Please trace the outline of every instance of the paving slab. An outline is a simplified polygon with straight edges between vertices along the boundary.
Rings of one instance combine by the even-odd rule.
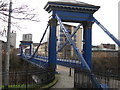
[[[58,65],[57,68],[57,72],[59,73],[58,76],[59,77],[58,82],[51,88],[66,88],[67,89],[68,87],[69,90],[74,88],[74,71],[72,68],[71,71],[71,76],[69,76],[69,72],[70,68],[65,67],[61,66]]]

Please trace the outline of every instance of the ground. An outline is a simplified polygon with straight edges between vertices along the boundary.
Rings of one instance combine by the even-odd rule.
[[[72,88],[70,89],[74,88],[74,71],[72,68],[72,72],[70,77],[69,75],[69,71],[70,69],[66,67],[60,66],[58,64],[57,69],[58,73],[59,71],[58,79],[59,77],[58,82],[51,88],[70,88],[68,89]]]

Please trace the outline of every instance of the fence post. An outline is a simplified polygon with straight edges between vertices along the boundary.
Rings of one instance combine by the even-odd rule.
[[[15,85],[17,85],[17,72],[14,72],[15,78]]]
[[[27,75],[28,73],[26,69],[26,71],[26,90],[27,90]]]
[[[71,76],[71,68],[69,68],[69,76]]]

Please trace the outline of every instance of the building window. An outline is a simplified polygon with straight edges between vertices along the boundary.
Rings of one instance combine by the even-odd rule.
[[[63,38],[60,38],[59,41],[63,41]]]
[[[64,34],[60,34],[60,37],[65,37],[65,35]]]
[[[67,32],[68,30],[69,34],[71,34],[71,30],[68,29]]]

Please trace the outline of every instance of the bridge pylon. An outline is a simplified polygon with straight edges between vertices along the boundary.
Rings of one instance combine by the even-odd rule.
[[[64,1],[50,1],[46,4],[44,8],[48,13],[52,12],[52,17],[50,21],[52,22],[51,25],[49,39],[49,54],[47,55],[49,55],[48,59],[49,57],[49,62],[54,64],[55,66],[56,62],[56,55],[53,54],[56,54],[56,24],[57,26],[55,14],[57,14],[60,18],[63,21],[61,22],[66,22],[81,23],[83,26],[83,30],[84,28],[83,33],[83,56],[85,59],[87,63],[90,68],[92,67],[92,31],[93,17],[93,13],[95,13],[100,7],[77,1],[73,0],[75,1],[70,2],[66,0]]]
[[[25,46],[29,46],[30,48],[29,47],[29,52],[27,53],[30,57],[32,54],[32,46],[33,42],[31,41],[19,41],[21,42],[20,47],[20,56],[21,56],[27,52],[23,52],[23,49],[25,49]],[[24,47],[23,48],[23,46],[24,46]]]
[[[55,13],[53,11],[52,16],[52,17],[49,21],[50,26],[49,37],[48,50],[48,64],[50,69],[55,70],[56,68],[57,61],[57,57],[56,52],[57,54],[56,49],[56,39],[57,41],[56,36],[56,31],[57,21],[55,17]]]

